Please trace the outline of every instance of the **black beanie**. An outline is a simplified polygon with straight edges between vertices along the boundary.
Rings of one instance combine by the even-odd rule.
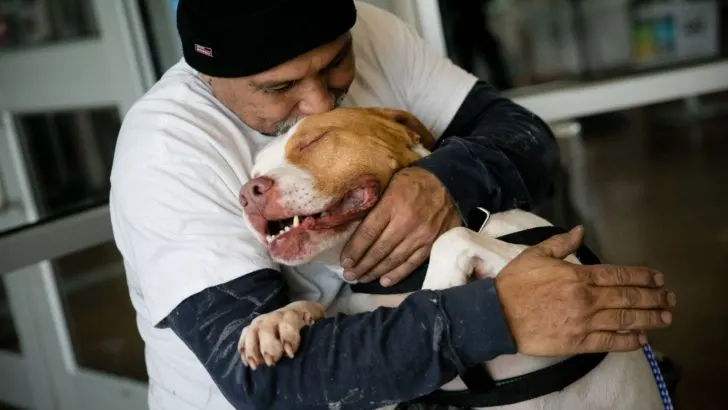
[[[181,40],[184,58],[189,65],[201,73],[216,77],[243,77],[265,71],[338,38],[353,26],[356,20],[356,8],[352,0],[180,0],[177,9],[177,26]]]

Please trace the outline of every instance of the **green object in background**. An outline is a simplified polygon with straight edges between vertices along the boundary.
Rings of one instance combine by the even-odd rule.
[[[651,22],[649,21],[636,21],[633,30],[633,57],[638,61],[644,61],[656,57],[655,38]]]

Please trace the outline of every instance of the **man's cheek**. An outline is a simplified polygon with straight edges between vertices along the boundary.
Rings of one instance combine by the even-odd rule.
[[[345,63],[338,69],[331,72],[329,76],[329,87],[335,95],[344,94],[348,91],[354,79],[355,70],[352,56],[350,63]]]

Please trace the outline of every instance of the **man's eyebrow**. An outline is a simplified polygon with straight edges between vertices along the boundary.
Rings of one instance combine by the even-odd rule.
[[[257,89],[262,89],[279,87],[300,80],[300,78],[290,78],[288,79],[283,78],[279,79],[275,79],[266,81],[258,82],[252,79],[250,81],[250,87]],[[344,58],[350,53],[353,47],[353,41],[351,37],[349,38],[343,47],[339,51],[321,71],[325,71],[342,60]]]

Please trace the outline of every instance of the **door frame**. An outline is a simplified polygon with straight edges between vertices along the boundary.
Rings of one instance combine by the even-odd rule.
[[[2,123],[0,130],[0,151],[13,167],[2,167],[3,199],[21,208],[14,213],[4,215],[3,226],[20,226],[0,236],[0,271],[7,295],[9,309],[21,347],[21,353],[0,351],[0,401],[24,408],[64,410],[104,409],[121,410],[147,407],[148,384],[81,367],[76,360],[51,260],[78,251],[113,240],[107,207],[99,207],[53,221],[37,223],[38,213],[27,171],[19,147],[19,136],[13,118],[19,114],[114,106],[121,118],[156,80],[137,2],[133,0],[88,0],[92,6],[99,34],[95,37],[3,51],[0,57],[0,112]]]

